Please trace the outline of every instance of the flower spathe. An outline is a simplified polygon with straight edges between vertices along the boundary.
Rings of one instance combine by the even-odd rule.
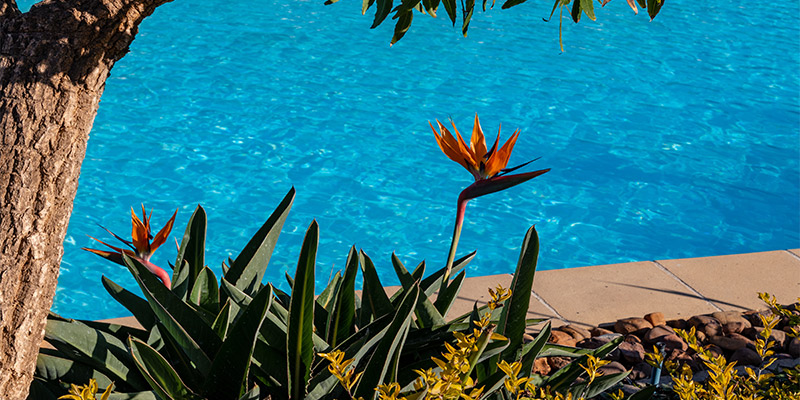
[[[173,227],[174,221],[177,214],[177,209],[171,218],[159,232],[153,237],[150,226],[150,217],[153,215],[148,216],[142,204],[142,219],[138,218],[133,209],[131,209],[132,228],[132,240],[129,241],[122,238],[105,228],[110,234],[120,241],[126,244],[131,249],[124,249],[116,247],[90,236],[91,238],[115,251],[81,248],[121,265],[125,265],[123,259],[124,254],[138,261],[161,280],[167,288],[171,288],[171,281],[168,273],[163,269],[153,264],[150,260],[152,255],[166,240]]]
[[[452,121],[454,136],[442,123],[437,120],[438,130],[429,122],[439,147],[446,156],[469,171],[476,181],[461,192],[458,198],[455,230],[445,273],[443,277],[443,286],[445,288],[455,255],[455,251],[459,238],[467,203],[469,200],[515,186],[548,172],[551,169],[546,169],[524,173],[508,175],[508,173],[525,166],[536,159],[511,168],[507,168],[511,154],[520,134],[519,130],[515,131],[499,149],[500,129],[494,144],[491,148],[487,147],[485,137],[476,113],[472,134],[468,145]]]

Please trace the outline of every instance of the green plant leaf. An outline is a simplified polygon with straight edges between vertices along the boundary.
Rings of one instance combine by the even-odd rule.
[[[427,296],[431,296],[434,292],[438,291],[441,285],[442,277],[446,271],[446,267],[435,272],[430,276],[422,280],[420,287],[423,290]],[[454,274],[462,269],[476,256],[476,252],[474,251],[459,259],[454,262],[451,270],[451,274]]]
[[[552,390],[559,391],[565,391],[584,371],[579,365],[586,364],[587,356],[584,354],[566,366],[560,369],[553,374],[544,379],[542,385],[545,386],[550,386]],[[603,358],[620,344],[623,338],[619,337],[602,346],[587,353],[599,358]]]
[[[390,45],[394,44],[401,39],[406,33],[410,27],[413,20],[413,11],[405,11],[407,12],[397,13],[398,19],[395,25],[394,32],[393,36],[391,40]]]
[[[439,4],[439,0],[422,0],[423,5],[425,9],[425,11],[433,17],[436,18],[437,16],[436,12]]]
[[[374,388],[383,383],[387,377],[394,377],[396,370],[390,372],[393,362],[402,350],[413,316],[420,290],[419,284],[415,283],[405,296],[395,312],[392,322],[386,329],[374,352],[370,357],[363,374],[355,390],[355,395],[369,399],[374,398],[375,394]]]
[[[627,400],[650,400],[653,396],[655,392],[657,387],[652,385],[649,385],[630,396]]]
[[[437,309],[441,315],[446,315],[460,291],[465,278],[465,271],[461,271],[437,297],[435,304]]]
[[[372,25],[370,29],[374,29],[382,23],[392,10],[392,0],[377,0],[377,7],[374,20]]]
[[[446,11],[452,22],[453,26],[455,25],[456,17],[456,1],[454,0],[441,0],[444,5]]]
[[[596,19],[593,6],[593,1],[591,0],[580,0],[580,6],[583,11],[590,19],[594,21]]]
[[[648,15],[650,16],[651,20],[652,21],[659,12],[663,5],[665,0],[647,0],[647,7]]]
[[[230,321],[231,301],[229,298],[221,309],[219,313],[212,324],[212,328],[217,334],[220,339],[224,341],[227,336],[228,328],[231,326]]]
[[[252,389],[242,395],[239,399],[240,400],[258,400],[261,398],[260,394],[260,390],[259,386],[254,386]]]
[[[571,16],[574,22],[577,23],[579,22],[581,14],[581,0],[573,0],[573,3],[571,11]]]
[[[217,278],[211,269],[204,266],[195,281],[189,297],[190,302],[196,305],[212,314],[216,315],[219,311],[219,289],[217,285]]]
[[[100,321],[77,320],[93,329],[97,329],[110,334],[121,340],[125,340],[129,336],[133,336],[142,339],[148,337],[148,331],[135,327],[131,327],[123,325]]]
[[[147,301],[118,285],[103,275],[101,279],[103,285],[107,291],[114,299],[131,312],[138,322],[147,330],[151,329],[155,324],[156,319]]]
[[[551,335],[551,323],[548,321],[533,341],[525,344],[522,349],[522,355],[521,360],[524,377],[530,377],[535,360],[544,348]]]
[[[375,0],[362,0],[362,15],[364,15],[369,8],[374,4]]]
[[[189,290],[190,283],[189,278],[191,272],[190,271],[189,263],[184,259],[183,263],[178,266],[174,267],[172,285],[171,289],[177,296],[183,300],[187,298]]]
[[[113,393],[109,395],[109,400],[160,400],[156,396],[153,391],[142,391],[144,392],[126,393]]]
[[[462,17],[462,33],[464,37],[467,37],[467,33],[468,29],[474,10],[475,0],[466,0],[463,4]]]
[[[194,281],[204,266],[204,260],[205,244],[207,224],[207,217],[204,209],[198,205],[188,223],[180,245],[175,265],[182,266],[184,261],[188,263],[189,271],[186,281],[189,283],[188,287],[192,286]],[[174,277],[176,281],[181,280],[179,267]]]
[[[34,376],[41,378],[47,381],[80,382],[87,382],[91,379],[95,379],[99,387],[107,387],[113,380],[91,366],[75,360],[65,358],[55,350],[42,348],[37,357],[36,366],[34,372]],[[144,390],[144,387],[139,388]]]
[[[501,315],[498,325],[498,333],[509,338],[510,342],[508,348],[502,355],[503,359],[510,362],[517,357],[516,352],[521,346],[526,326],[526,318],[528,311],[538,257],[539,247],[538,237],[535,227],[531,227],[527,232],[523,241],[519,259],[511,285],[512,295],[502,308]]]
[[[419,328],[430,328],[445,325],[446,323],[443,317],[424,292],[420,290],[415,311],[417,318],[416,323]],[[424,262],[417,267],[414,274],[409,274],[399,259],[393,253],[392,261],[403,287],[396,295],[400,295],[405,296],[405,293],[412,289],[424,272]]]
[[[273,298],[272,289],[268,286],[258,292],[252,300],[236,323],[232,326],[229,338],[223,344],[215,357],[208,375],[204,392],[206,398],[221,399],[237,399],[247,392],[247,378],[252,354],[257,341],[258,335]]]
[[[292,206],[296,190],[292,187],[275,210],[242,250],[230,266],[229,272],[224,276],[228,281],[244,292],[251,296],[259,287],[284,223]]]
[[[325,310],[329,310],[333,304],[335,300],[337,292],[337,286],[342,278],[341,272],[337,271],[330,280],[325,288],[316,299],[318,304],[324,308]]]
[[[125,256],[124,261],[136,279],[151,308],[158,319],[162,335],[169,335],[175,343],[181,350],[196,366],[200,375],[206,375],[211,363],[210,359],[218,350],[222,342],[216,334],[200,315],[168,289],[136,260]]]
[[[163,356],[145,343],[135,338],[128,338],[128,344],[136,366],[148,382],[153,390],[161,397],[165,399],[176,400],[198,398],[183,382],[177,373]]]
[[[295,275],[289,310],[289,315],[287,341],[287,353],[288,361],[290,397],[294,400],[302,400],[305,395],[305,386],[308,381],[314,353],[313,334],[313,316],[315,304],[314,293],[316,255],[319,237],[319,229],[316,220],[312,222],[306,233],[302,247]]]
[[[374,265],[371,259],[361,250],[359,256],[363,277],[362,305],[361,312],[362,312],[360,325],[365,325],[371,321],[379,318],[384,315],[392,313],[394,309],[380,281]]]
[[[616,385],[628,376],[631,371],[626,371],[624,372],[596,377],[594,381],[589,385],[587,390],[587,384],[586,382],[574,385],[575,386],[570,387],[569,392],[576,396],[578,396],[585,392],[584,398],[593,398],[604,392],[610,388]]]
[[[127,382],[134,388],[146,388],[147,384],[136,369],[124,343],[112,335],[89,327],[77,321],[68,320],[48,319],[45,329],[45,340],[52,345],[61,353],[72,359],[86,364],[115,380],[121,380]]]
[[[331,320],[329,324],[329,330],[327,338],[327,342],[333,347],[354,333],[355,307],[355,282],[358,270],[358,253],[353,245],[350,250],[347,258],[345,272],[342,283],[335,301],[334,311],[331,315]]]
[[[501,7],[501,9],[507,9],[512,7],[523,3],[528,0],[507,0]],[[559,1],[561,0],[557,0]]]

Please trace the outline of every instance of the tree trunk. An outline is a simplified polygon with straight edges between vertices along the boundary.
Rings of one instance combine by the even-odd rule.
[[[0,0],[0,153],[0,314],[0,398],[25,399],[27,395],[46,321],[55,291],[65,236],[89,134],[108,75],[115,62],[126,54],[141,21],[167,0],[46,0],[36,5],[28,13],[20,13],[14,0]]]

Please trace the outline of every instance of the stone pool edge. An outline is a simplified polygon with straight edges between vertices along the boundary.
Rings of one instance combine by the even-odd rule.
[[[669,260],[657,260],[543,271],[536,271],[529,310],[529,318],[550,318],[554,327],[571,324],[589,327],[629,317],[640,317],[652,312],[662,312],[667,319],[683,318],[720,311],[740,311],[765,308],[757,296],[757,292],[767,292],[775,296],[780,304],[793,304],[800,295],[800,248],[753,253]],[[459,315],[471,310],[474,303],[486,304],[488,297],[487,288],[500,284],[509,288],[512,278],[511,274],[495,275],[467,278],[449,314]],[[131,316],[102,321],[136,326],[136,322]],[[394,292],[398,287],[386,287],[386,292]]]

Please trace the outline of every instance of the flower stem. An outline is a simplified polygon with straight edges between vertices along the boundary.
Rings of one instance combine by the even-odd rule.
[[[465,198],[463,191],[459,196],[457,207],[457,212],[454,230],[450,248],[440,290],[440,294],[447,288],[456,253],[457,247],[460,237],[465,213],[466,205],[469,200]]]

